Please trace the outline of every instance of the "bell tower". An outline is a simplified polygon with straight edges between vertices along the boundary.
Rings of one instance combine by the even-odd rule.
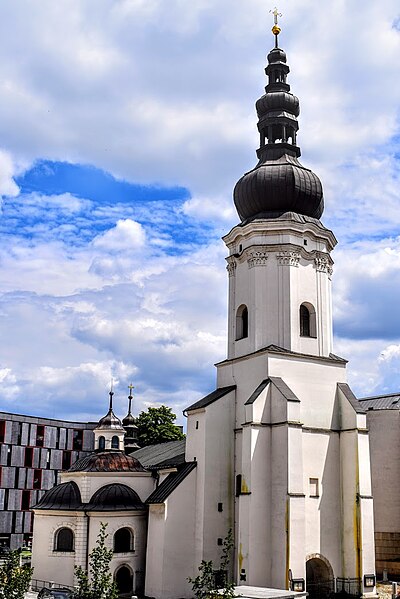
[[[332,350],[331,278],[333,262],[330,254],[337,242],[332,232],[324,227],[320,221],[324,206],[322,185],[317,175],[299,163],[301,152],[297,144],[299,99],[291,93],[287,78],[290,71],[285,52],[278,47],[279,29],[276,10],[273,30],[276,40],[275,46],[267,56],[268,64],[265,70],[268,80],[264,94],[256,103],[260,144],[257,152],[258,164],[237,182],[234,191],[234,201],[241,222],[223,238],[229,250],[227,270],[229,278],[228,359],[242,356],[272,345],[294,351],[328,358]]]

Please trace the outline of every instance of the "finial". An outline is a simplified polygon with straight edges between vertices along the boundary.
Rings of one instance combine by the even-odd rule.
[[[279,13],[277,7],[275,7],[274,10],[270,10],[270,11],[274,16],[274,24],[272,28],[272,32],[275,36],[275,48],[278,48],[278,37],[281,31],[281,29],[278,24],[278,17],[282,17],[282,13]]]
[[[111,382],[109,395],[110,399],[109,404],[109,410],[112,411],[113,405],[113,394],[114,396],[113,387],[113,378],[111,378]]]
[[[130,393],[128,397],[129,401],[129,405],[128,414],[131,414],[131,408],[133,396],[132,395],[132,391],[134,388],[134,387],[131,382],[131,384],[128,386]]]

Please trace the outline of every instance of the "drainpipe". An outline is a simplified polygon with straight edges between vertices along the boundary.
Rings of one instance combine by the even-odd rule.
[[[86,546],[85,567],[86,571],[89,575],[89,542],[90,522],[90,518],[89,514],[85,511],[84,514],[86,518]]]

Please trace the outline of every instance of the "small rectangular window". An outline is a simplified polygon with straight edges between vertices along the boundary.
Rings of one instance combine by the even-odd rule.
[[[43,447],[44,443],[45,430],[45,426],[43,425],[38,425],[37,427],[36,442],[36,446],[41,447]]]
[[[223,540],[222,538],[218,538],[217,540],[217,544],[218,546],[222,546],[223,544]]]
[[[29,510],[30,506],[30,491],[26,490],[23,490],[22,493],[21,505],[21,509],[22,511],[26,511]]]
[[[71,466],[72,457],[72,453],[69,451],[63,451],[62,464],[62,470],[68,470]]]
[[[41,489],[42,477],[42,472],[40,469],[36,469],[34,470],[33,479],[33,489]]]
[[[26,447],[25,450],[24,466],[29,468],[32,467],[33,461],[33,448],[31,447]]]
[[[236,497],[240,496],[242,491],[242,476],[243,475],[239,474],[236,477],[236,489],[235,493]]]
[[[195,428],[198,429],[199,427],[199,421],[196,421],[196,425]]]
[[[4,420],[0,420],[0,442],[3,443],[5,439],[6,427],[6,421]]]
[[[73,450],[78,451],[82,451],[83,443],[83,430],[75,430],[74,428],[73,433]]]
[[[310,478],[309,481],[309,496],[312,497],[319,497],[319,479],[317,478]]]
[[[218,504],[218,512],[222,512],[223,510],[223,504],[224,503],[220,502]]]

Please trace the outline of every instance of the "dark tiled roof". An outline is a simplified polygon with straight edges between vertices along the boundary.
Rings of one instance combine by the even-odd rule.
[[[338,383],[337,385],[338,387],[343,393],[356,412],[356,413],[365,414],[366,412],[364,408],[359,402],[352,391],[347,383]]]
[[[180,469],[176,472],[170,473],[160,485],[152,493],[148,498],[146,502],[148,504],[156,504],[163,503],[168,497],[179,485],[198,464],[195,462],[188,462]]]
[[[144,468],[151,469],[162,467],[172,467],[180,465],[185,462],[185,450],[186,440],[184,439],[144,447],[133,452],[131,455],[137,459]]]
[[[284,397],[288,401],[297,402],[301,402],[298,398],[283,380],[282,378],[278,377],[269,377],[262,382],[257,388],[246,402],[245,405],[249,405],[253,404],[260,394],[270,383],[276,387]]]
[[[129,487],[125,485],[117,483],[113,483],[100,488],[94,494],[89,503],[85,506],[86,511],[115,511],[138,510],[146,509],[146,507],[141,501],[137,493]]]
[[[272,383],[281,393],[285,398],[288,401],[297,402],[301,402],[298,398],[294,393],[288,386],[282,378],[278,377],[270,377],[270,379]]]
[[[267,378],[260,384],[245,403],[245,405],[250,405],[254,403],[264,389],[268,386],[270,382],[270,378]]]
[[[56,486],[46,492],[38,503],[34,507],[35,509],[52,510],[77,510],[81,508],[81,496],[79,488],[75,482],[71,481]]]
[[[232,385],[234,386],[230,386],[219,388],[190,406],[183,411],[185,412],[205,407],[211,404],[224,396],[232,391],[236,389],[236,385]]]
[[[80,459],[72,465],[68,472],[135,472],[146,471],[136,458],[121,451],[103,451],[101,452],[94,452]]]
[[[400,410],[400,393],[394,393],[392,394],[384,395],[362,398],[358,400],[362,406],[366,410]]]

